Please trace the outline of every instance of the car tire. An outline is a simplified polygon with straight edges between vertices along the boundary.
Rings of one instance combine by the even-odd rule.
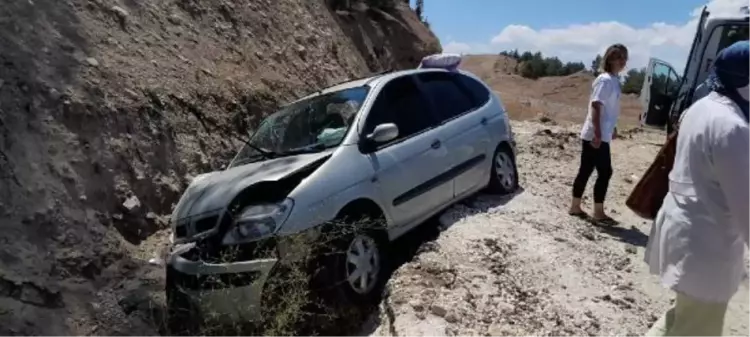
[[[314,289],[323,290],[315,292],[322,294],[322,298],[326,305],[335,307],[368,304],[373,304],[379,299],[385,284],[387,267],[386,254],[387,235],[383,228],[384,219],[378,218],[370,220],[359,217],[345,217],[327,226],[323,240],[326,244],[322,254],[318,254],[317,272],[314,278]]]
[[[490,193],[503,195],[513,193],[518,187],[518,175],[515,157],[509,146],[505,143],[501,143],[497,147],[491,160],[490,181],[488,186],[488,190]]]

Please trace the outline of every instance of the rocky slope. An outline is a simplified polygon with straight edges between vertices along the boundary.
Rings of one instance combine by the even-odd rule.
[[[615,227],[600,227],[566,214],[579,153],[578,127],[552,126],[529,122],[515,122],[513,126],[519,147],[518,163],[521,191],[510,197],[496,197],[480,194],[446,211],[436,224],[426,224],[419,231],[430,231],[430,226],[436,226],[435,239],[424,243],[412,260],[399,268],[389,282],[385,299],[381,304],[380,311],[363,333],[392,336],[496,335],[617,335],[642,336],[654,321],[668,309],[673,295],[659,285],[658,279],[648,273],[643,257],[651,224],[634,215],[624,203],[634,184],[651,162],[665,138],[663,132],[631,131],[612,143],[614,170],[607,201],[608,211],[620,224]],[[746,281],[730,304],[725,326],[725,335],[748,335],[749,316],[748,285]],[[592,206],[590,198],[592,179],[583,205],[590,210]]]
[[[332,11],[323,0],[289,0],[213,1],[183,0],[152,1],[132,0],[7,0],[0,7],[0,219],[0,334],[151,334],[155,332],[136,315],[137,294],[131,290],[146,284],[157,288],[158,270],[144,270],[148,242],[163,240],[170,210],[192,175],[221,167],[238,147],[237,137],[245,137],[255,124],[276,105],[332,83],[389,68],[413,67],[423,55],[441,50],[438,41],[402,1],[388,13],[356,2],[348,11]]]

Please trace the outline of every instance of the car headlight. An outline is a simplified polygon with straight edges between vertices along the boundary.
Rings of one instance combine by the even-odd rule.
[[[274,233],[286,220],[289,215],[294,204],[292,199],[288,198],[281,202],[276,204],[266,204],[250,205],[245,208],[235,217],[233,227],[223,238],[223,244],[229,245],[258,240]]]

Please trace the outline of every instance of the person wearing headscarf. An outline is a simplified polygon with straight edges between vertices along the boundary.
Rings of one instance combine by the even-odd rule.
[[[684,112],[679,123],[674,165],[669,175],[669,189],[652,227],[645,255],[645,260],[652,274],[658,275],[663,286],[677,293],[674,305],[652,326],[647,335],[717,336],[722,334],[727,305],[745,278],[746,268],[744,260],[749,234],[748,197],[749,169],[748,92],[748,64],[750,49],[749,41],[740,41],[722,50],[717,57],[706,84],[712,91]]]

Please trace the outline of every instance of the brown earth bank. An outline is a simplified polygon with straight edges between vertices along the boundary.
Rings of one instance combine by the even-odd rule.
[[[487,84],[499,93],[512,119],[523,120],[553,119],[558,122],[579,124],[583,122],[586,115],[588,100],[594,75],[585,71],[566,76],[552,77],[543,77],[536,80],[525,78],[517,74],[515,70],[517,63],[515,59],[502,55],[466,55],[462,63],[462,68],[475,74],[485,80]],[[640,115],[643,111],[637,95],[628,94],[622,96],[620,123],[623,127],[638,125]]]
[[[440,43],[401,0],[388,12],[353,1],[353,7],[346,11],[332,11],[324,0],[252,0],[248,1],[204,0],[143,1],[139,0],[7,0],[0,7],[0,219],[0,334],[156,334],[143,305],[147,290],[162,290],[163,270],[146,267],[152,247],[165,242],[170,211],[192,176],[222,167],[238,148],[239,142],[276,105],[345,79],[361,77],[375,71],[414,67],[424,55],[440,51]]]

